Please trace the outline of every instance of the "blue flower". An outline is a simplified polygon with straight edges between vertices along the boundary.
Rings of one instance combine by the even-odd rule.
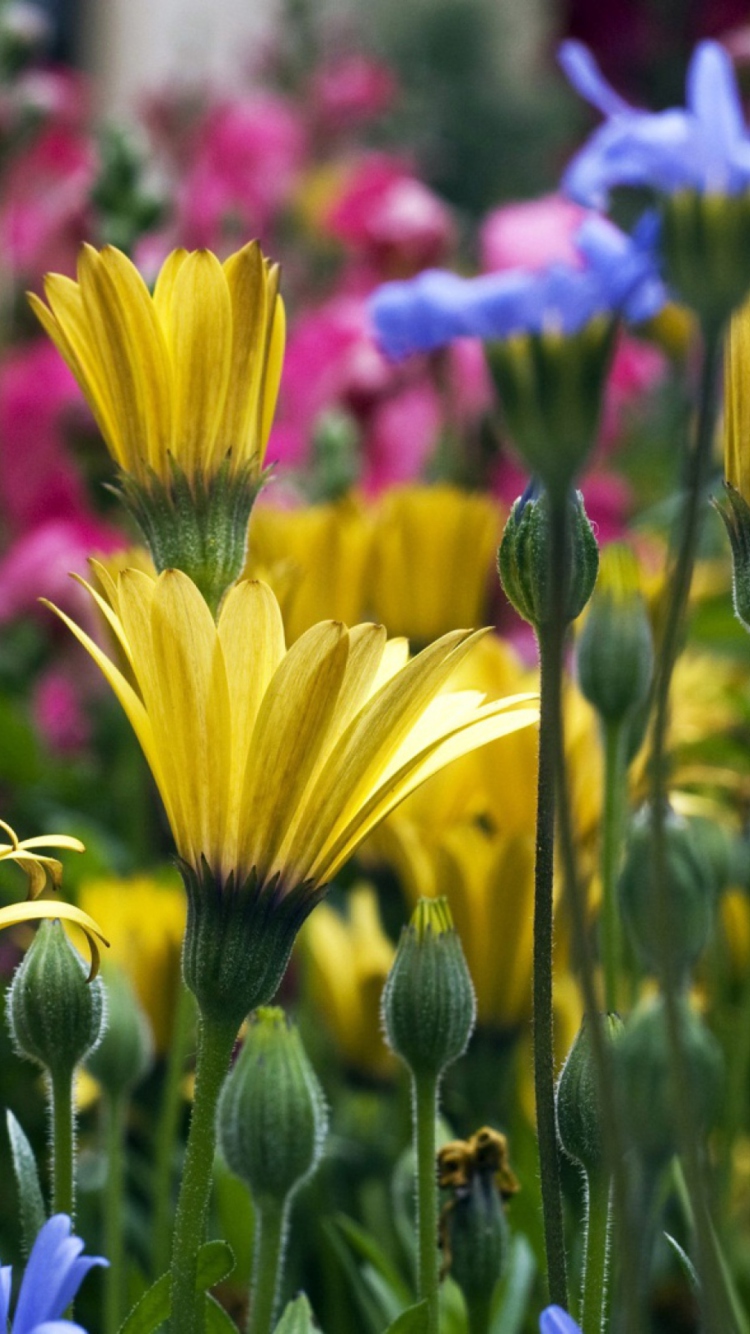
[[[621,313],[636,323],[655,315],[667,299],[656,269],[653,248],[655,233],[653,217],[646,216],[630,237],[606,219],[593,216],[585,221],[576,238],[582,264],[558,263],[538,272],[515,270],[468,279],[446,272],[431,269],[410,280],[384,284],[370,299],[370,313],[380,346],[394,359],[440,347],[463,335],[489,340],[504,339],[518,333],[560,332],[567,335],[576,333],[596,316]]]
[[[540,1318],[540,1334],[581,1334],[580,1328],[570,1316],[559,1306],[549,1306],[542,1314]]]
[[[559,57],[563,70],[577,91],[607,118],[570,163],[563,179],[563,188],[573,198],[589,207],[606,208],[610,188],[620,185],[647,187],[667,195],[685,188],[713,194],[739,194],[750,185],[750,142],[730,56],[717,42],[703,41],[696,47],[687,73],[686,108],[673,108],[655,114],[635,109],[626,103],[605,80],[591,52],[578,41],[566,41],[560,48]]]
[[[80,1255],[85,1243],[73,1234],[71,1220],[66,1214],[58,1214],[49,1219],[40,1230],[31,1252],[21,1285],[10,1334],[86,1334],[82,1327],[61,1317],[74,1298],[85,1276],[92,1267],[109,1263],[101,1257],[87,1257]],[[0,1330],[6,1331],[9,1318],[12,1272],[10,1266],[0,1267]]]

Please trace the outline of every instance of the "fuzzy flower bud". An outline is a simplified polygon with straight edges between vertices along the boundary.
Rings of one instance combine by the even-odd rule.
[[[104,988],[100,977],[87,982],[88,966],[70,942],[60,921],[42,921],[34,940],[14,975],[8,998],[8,1013],[11,1036],[19,1054],[43,1066],[54,1079],[67,1077],[99,1041],[105,1024]]]
[[[305,1052],[298,1031],[279,1007],[261,1008],[251,1017],[243,1049],[223,1088],[218,1113],[219,1141],[229,1168],[247,1184],[257,1205],[273,1204],[282,1208],[301,1184],[313,1173],[322,1155],[327,1126],[327,1112],[323,1093]]]
[[[101,1041],[87,1059],[86,1064],[88,1070],[111,1098],[116,1099],[135,1086],[147,1071],[153,1059],[153,1039],[148,1020],[126,975],[119,969],[110,966],[107,970],[105,989],[107,1008],[107,1027]]]
[[[467,1141],[453,1141],[443,1146],[438,1155],[438,1180],[441,1188],[451,1193],[441,1215],[441,1245],[443,1253],[443,1268],[462,1289],[469,1311],[486,1312],[508,1256],[509,1234],[504,1205],[518,1191],[519,1185],[508,1163],[507,1141],[504,1135],[488,1127],[484,1127]]]
[[[572,1160],[581,1166],[587,1175],[599,1173],[603,1162],[603,1140],[601,1128],[601,1110],[593,1064],[590,1016],[584,1016],[581,1026],[567,1057],[557,1086],[556,1105],[558,1136],[564,1150]],[[622,1032],[624,1026],[618,1016],[614,1013],[596,1017],[601,1026],[603,1042],[614,1046]]]
[[[382,998],[382,1012],[387,1042],[415,1076],[437,1077],[464,1052],[474,1026],[476,1010],[475,994],[459,937],[454,928],[447,899],[421,898],[408,926],[404,927],[393,964],[387,978]]]
[[[548,619],[550,612],[550,542],[549,505],[547,494],[532,485],[513,505],[502,536],[498,554],[498,570],[505,594],[517,612],[538,632]],[[570,502],[569,540],[570,544],[568,601],[565,610],[565,622],[570,623],[578,617],[591,596],[596,580],[598,568],[598,548],[592,527],[586,515],[581,492],[576,492]]]
[[[653,669],[653,644],[651,628],[644,600],[640,592],[637,563],[630,549],[620,544],[613,544],[602,551],[599,575],[585,623],[578,641],[577,656],[578,676],[581,690],[606,724],[620,724],[643,703],[648,695]]]

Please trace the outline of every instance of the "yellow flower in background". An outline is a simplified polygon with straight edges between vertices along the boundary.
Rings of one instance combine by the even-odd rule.
[[[32,921],[60,919],[76,925],[84,933],[91,955],[90,981],[97,975],[100,958],[98,942],[109,945],[96,921],[79,907],[60,901],[40,901],[38,897],[49,883],[56,891],[62,883],[62,865],[59,860],[42,852],[43,848],[83,852],[85,846],[75,837],[64,835],[41,835],[20,841],[10,825],[0,819],[0,828],[11,841],[0,843],[0,861],[12,862],[20,867],[28,881],[29,897],[25,902],[0,907],[0,929]]]
[[[410,660],[405,640],[388,641],[383,627],[367,624],[348,629],[335,621],[317,624],[286,651],[279,605],[269,587],[243,579],[228,592],[216,625],[196,586],[181,571],[166,571],[156,580],[138,571],[126,571],[114,582],[97,566],[104,597],[85,584],[116,635],[137,683],[135,690],[116,666],[76,624],[55,608],[100,667],[128,715],[154,775],[181,858],[199,873],[204,863],[222,883],[232,876],[242,882],[252,872],[260,886],[279,878],[279,892],[306,884],[311,890],[332,878],[371,829],[430,774],[477,746],[527,726],[538,717],[526,694],[484,704],[478,691],[445,691],[447,679],[478,637],[469,631],[455,631]]]
[[[750,388],[748,381],[750,362],[750,301],[746,301],[731,318],[727,335],[724,365],[724,469],[726,482],[737,491],[746,502],[750,504]]]
[[[335,1041],[344,1062],[352,1068],[378,1076],[389,1073],[395,1060],[383,1041],[380,1022],[381,994],[395,953],[395,947],[383,930],[379,914],[377,894],[371,886],[360,884],[347,892],[347,910],[345,916],[325,903],[312,915],[302,931],[299,942],[304,966],[305,988],[317,1012],[321,1014]]]
[[[93,917],[106,921],[111,945],[110,959],[127,974],[151,1025],[157,1052],[163,1054],[168,1048],[172,1034],[175,1005],[180,984],[180,954],[186,919],[185,895],[179,883],[148,876],[137,876],[124,879],[116,877],[86,881],[80,886],[79,905]]]
[[[275,407],[284,351],[284,309],[278,293],[279,269],[264,258],[256,241],[229,257],[223,264],[209,251],[174,250],[164,262],[152,296],[132,262],[111,245],[98,252],[85,245],[79,260],[77,282],[59,274],[46,275],[45,290],[48,305],[31,294],[32,307],[79,383],[113,457],[123,471],[148,488],[152,475],[169,484],[173,460],[188,478],[214,476],[230,454],[230,474],[250,464],[259,475]]]
[[[370,613],[385,624],[391,634],[405,635],[420,646],[459,626],[483,624],[502,519],[496,502],[485,494],[465,492],[449,485],[397,487],[386,493],[380,502],[372,550],[367,601]]]
[[[365,582],[371,552],[374,515],[359,498],[350,496],[336,502],[303,508],[283,509],[268,504],[254,508],[249,529],[248,559],[243,573],[248,577],[266,579],[276,595],[282,610],[287,641],[291,643],[314,624],[329,617],[351,624],[360,621],[366,613]]]

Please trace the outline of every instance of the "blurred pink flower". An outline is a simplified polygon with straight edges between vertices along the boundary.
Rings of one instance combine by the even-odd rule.
[[[0,365],[0,487],[3,497],[3,520],[15,534],[46,519],[78,513],[86,506],[83,483],[65,449],[63,421],[67,411],[83,401],[75,381],[52,344],[45,339],[23,345],[7,354]]]
[[[447,348],[447,377],[451,411],[457,424],[462,425],[474,423],[490,410],[494,402],[494,392],[482,342],[472,338],[458,338]]]
[[[561,261],[572,263],[580,262],[572,243],[572,236],[587,215],[587,210],[558,194],[550,194],[534,200],[513,203],[497,208],[486,217],[480,231],[480,249],[482,270],[492,272],[518,267],[533,271],[544,268],[549,263]]]
[[[40,523],[18,539],[0,561],[0,623],[5,623],[20,615],[39,611],[38,598],[46,597],[77,615],[81,615],[81,608],[90,604],[90,600],[69,576],[72,571],[87,577],[89,572],[88,559],[92,554],[110,552],[126,545],[123,535],[96,519],[81,515],[74,518],[56,518]]]
[[[666,355],[652,344],[621,332],[616,348],[605,395],[603,416],[600,432],[602,445],[606,448],[616,444],[626,429],[646,410],[648,396],[665,378],[669,364]]]
[[[210,108],[196,136],[192,157],[178,187],[177,222],[180,243],[190,248],[208,247],[221,250],[227,228],[232,236],[240,234],[243,240],[252,235],[263,235],[278,211],[287,202],[303,164],[306,148],[306,134],[300,114],[284,98],[269,92],[259,92]]]
[[[91,728],[81,693],[80,676],[54,666],[47,670],[36,682],[32,698],[32,714],[35,726],[41,738],[50,749],[63,755],[73,754],[85,748],[90,738]]]
[[[10,163],[5,173],[0,198],[0,255],[3,266],[11,270],[15,279],[36,285],[44,272],[51,269],[74,274],[78,250],[86,235],[89,194],[96,168],[95,154],[88,138],[63,124],[56,124],[47,128]]]
[[[315,72],[312,83],[312,100],[322,127],[329,131],[347,131],[358,128],[390,108],[397,93],[396,79],[390,69],[383,63],[361,53],[350,53],[331,60]]]
[[[368,153],[355,163],[341,192],[327,212],[324,224],[331,235],[358,252],[376,268],[379,278],[408,276],[440,261],[453,243],[455,236],[454,223],[447,205],[425,185],[413,176],[403,161],[383,153]]]
[[[389,486],[413,480],[419,476],[437,441],[442,421],[441,403],[436,387],[424,376],[416,382],[405,386],[378,404],[372,414],[365,443],[362,485],[366,493],[375,494]]]

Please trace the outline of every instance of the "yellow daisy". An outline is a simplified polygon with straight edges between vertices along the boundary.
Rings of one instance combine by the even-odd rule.
[[[136,687],[79,626],[57,611],[101,668],[128,715],[156,780],[184,868],[189,902],[188,932],[230,933],[231,913],[244,914],[242,930],[252,931],[262,915],[268,952],[271,931],[279,933],[278,950],[270,951],[285,964],[295,933],[326,885],[374,827],[426,778],[468,750],[533,723],[538,715],[526,694],[485,704],[479,691],[444,692],[449,676],[477,638],[471,631],[453,631],[409,661],[406,640],[387,640],[384,628],[369,623],[352,628],[328,620],[310,628],[286,651],[280,607],[264,583],[241,579],[227,594],[216,624],[197,587],[181,572],[169,569],[156,579],[130,569],[114,581],[98,567],[103,596],[86,584],[120,642]],[[217,956],[213,965],[219,971],[230,963]],[[186,981],[191,982],[186,951]]]

